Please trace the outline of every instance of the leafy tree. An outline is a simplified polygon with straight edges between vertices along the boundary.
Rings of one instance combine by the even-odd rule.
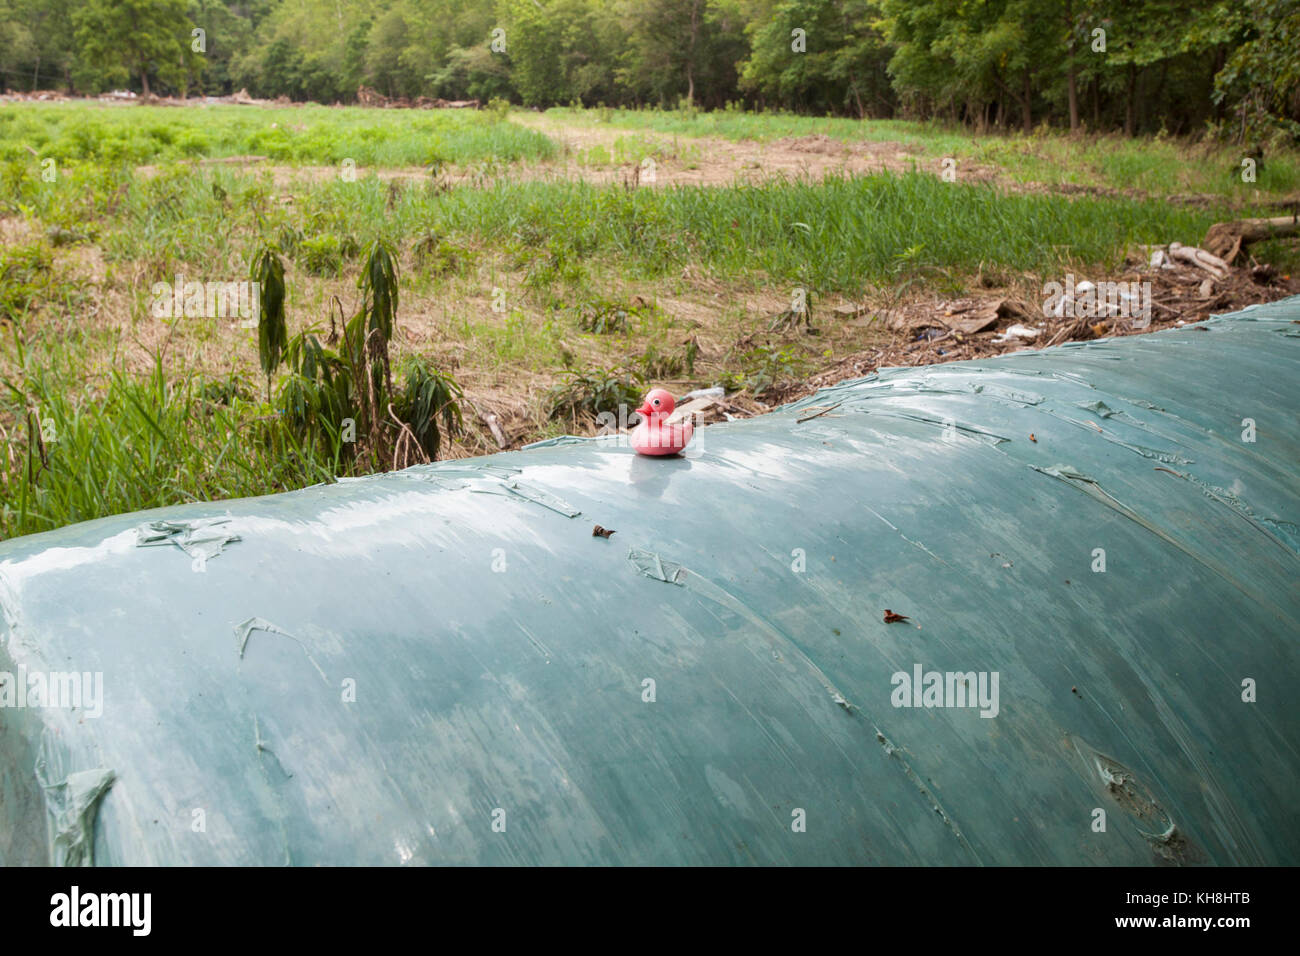
[[[477,99],[485,101],[495,98],[507,99],[515,92],[509,67],[504,57],[493,53],[486,42],[468,48],[457,46],[451,49],[444,65],[428,77],[435,95],[451,99]]]
[[[20,88],[39,89],[54,86],[61,82],[71,85],[71,70],[76,52],[72,20],[73,0],[0,0],[0,76],[7,76],[8,85]]]
[[[234,55],[230,70],[233,82],[263,95],[285,95],[295,99],[310,99],[329,102],[342,95],[355,96],[356,85],[346,88],[347,79],[339,65],[347,63],[348,47],[353,27],[369,17],[377,4],[366,0],[261,0],[267,3],[267,12],[256,24],[256,43]],[[290,51],[288,61],[281,64],[278,54]]]
[[[1137,130],[1144,91],[1142,80],[1148,68],[1166,63],[1183,50],[1185,42],[1184,31],[1188,21],[1185,5],[1175,0],[1133,0],[1128,3],[1106,4],[1104,21],[1108,28],[1105,62],[1111,75],[1110,87],[1122,96],[1124,107],[1124,132],[1133,136]]]
[[[401,59],[409,41],[409,30],[402,8],[398,6],[389,10],[378,19],[371,31],[365,60],[367,76],[377,89],[389,96],[409,95],[414,92],[401,67]]]
[[[0,76],[11,77],[20,77],[25,65],[35,60],[39,73],[39,57],[37,53],[37,42],[21,11],[17,9],[14,4],[0,0]]]
[[[834,111],[849,109],[859,116],[892,114],[895,101],[886,71],[890,53],[879,30],[880,8],[873,0],[794,0],[777,4],[768,15],[751,19],[746,28],[753,50],[741,66],[741,86],[786,107]],[[796,30],[803,30],[804,52],[795,52]]]
[[[350,94],[355,93],[365,78],[365,61],[372,21],[365,18],[354,26],[348,36],[345,46],[341,84]]]
[[[612,102],[617,94],[615,68],[617,55],[627,44],[617,10],[595,0],[502,0],[497,7],[507,49],[494,55],[507,57],[515,86],[525,104],[541,106],[576,101],[587,103]]]
[[[1249,37],[1232,54],[1216,77],[1215,102],[1235,101],[1237,118],[1234,135],[1238,142],[1258,141],[1274,130],[1282,131],[1294,140],[1300,138],[1300,0],[1245,0],[1244,8],[1235,6],[1222,10],[1219,22],[1230,32],[1235,27]]]
[[[303,54],[287,38],[281,37],[273,42],[267,51],[264,65],[260,72],[260,77],[254,88],[257,92],[270,96],[282,95],[297,99],[304,98],[303,69]]]
[[[206,48],[203,59],[202,89],[220,94],[234,92],[232,68],[236,52],[253,47],[256,27],[266,15],[267,0],[256,3],[237,3],[233,0],[191,0],[189,14],[194,26],[204,30]]]
[[[151,95],[150,76],[151,70],[164,82],[175,84],[182,82],[194,56],[190,44],[192,24],[188,18],[186,0],[89,0],[73,16],[79,53],[89,63],[102,69],[108,81],[134,76],[140,79],[143,95]]]
[[[1024,129],[1032,129],[1035,86],[1046,66],[1057,61],[1044,42],[1045,3],[1037,0],[993,0],[977,5],[958,0],[882,0],[882,29],[894,50],[888,69],[905,106],[922,114],[939,112],[978,123],[984,122],[995,105],[997,121],[1005,122],[1009,107],[1018,107]]]
[[[707,105],[722,106],[736,93],[738,79],[735,64],[747,53],[741,14],[737,4],[728,0],[644,0],[629,7],[627,49],[617,77],[640,96],[672,104],[680,97],[693,104],[700,92]]]
[[[259,95],[328,101],[352,98],[362,83],[394,96],[509,97],[537,107],[572,102],[632,105],[689,103],[718,108],[743,97],[749,104],[868,117],[896,113],[1026,129],[1044,121],[1080,129],[1189,132],[1208,125],[1245,142],[1300,134],[1300,0],[843,0],[146,0],[0,0],[0,73],[4,85],[20,89],[55,85],[88,91],[128,82],[149,93],[156,87],[184,90],[197,78],[209,92],[227,92],[242,86]],[[206,31],[203,56],[190,49],[194,25]]]

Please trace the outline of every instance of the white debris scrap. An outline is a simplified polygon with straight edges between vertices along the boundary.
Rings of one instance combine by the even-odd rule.
[[[1002,332],[992,340],[995,343],[1003,343],[1014,339],[1023,340],[1031,340],[1036,338],[1040,335],[1042,330],[1025,326],[1021,324],[1014,324]]]
[[[721,399],[725,397],[725,389],[721,387],[704,388],[696,389],[687,393],[678,400],[682,402],[700,398],[704,398]]]
[[[1222,280],[1230,273],[1230,266],[1222,259],[1203,249],[1171,241],[1167,246],[1146,247],[1151,250],[1149,264],[1151,269],[1173,269],[1182,264],[1202,269],[1216,279]]]

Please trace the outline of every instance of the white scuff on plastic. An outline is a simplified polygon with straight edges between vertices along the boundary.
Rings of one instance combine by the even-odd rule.
[[[239,535],[220,527],[232,521],[227,517],[180,521],[158,520],[136,527],[137,547],[145,547],[172,544],[192,558],[192,569],[196,572],[206,571],[206,561],[222,552],[227,544],[241,540]]]
[[[261,630],[268,633],[277,634],[293,639],[293,635],[282,628],[260,617],[251,617],[234,626],[238,643],[239,657],[243,658],[251,633],[255,630]]]
[[[0,621],[4,626],[4,630],[0,632],[0,648],[4,645],[7,637],[17,635],[20,627],[20,604],[17,595],[8,582],[2,570],[0,570]]]
[[[54,782],[47,780],[45,763],[39,760],[36,767],[37,781],[44,792],[50,832],[51,865],[65,867],[93,866],[95,825],[100,801],[112,786],[117,776],[111,769],[99,768],[69,773],[62,781]]]

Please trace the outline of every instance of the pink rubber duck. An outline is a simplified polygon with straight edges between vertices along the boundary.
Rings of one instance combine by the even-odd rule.
[[[693,435],[693,425],[688,421],[670,423],[666,421],[676,408],[674,398],[668,391],[656,388],[649,392],[640,408],[635,409],[642,419],[631,435],[631,445],[638,454],[653,456],[677,455],[689,444]]]

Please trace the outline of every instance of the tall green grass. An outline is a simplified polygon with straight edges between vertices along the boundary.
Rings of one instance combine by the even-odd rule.
[[[687,264],[738,278],[804,284],[823,292],[857,293],[865,286],[933,273],[971,274],[988,265],[1019,271],[1053,271],[1074,264],[1111,265],[1131,243],[1200,242],[1211,223],[1233,216],[1232,210],[1143,201],[1008,192],[981,184],[947,183],[921,172],[701,187],[618,189],[572,181],[501,183],[492,188],[440,190],[435,183],[389,184],[372,177],[297,184],[294,204],[277,202],[269,177],[171,166],[151,178],[109,175],[94,167],[76,167],[53,184],[25,174],[8,205],[45,222],[96,233],[107,259],[148,263],[150,279],[166,278],[183,265],[190,279],[242,276],[257,241],[284,237],[291,257],[310,272],[311,243],[323,236],[338,241],[341,250],[360,250],[379,237],[405,244],[430,233],[505,251],[522,267],[545,258],[556,275],[594,256],[648,278],[678,271]]]
[[[218,106],[179,108],[81,103],[16,103],[0,106],[0,160],[31,157],[30,149],[61,164],[85,159],[105,164],[140,164],[185,159],[262,155],[282,163],[337,164],[350,158],[361,166],[392,166],[546,159],[556,153],[555,144],[547,136],[507,121],[494,111],[368,110],[356,107],[291,106],[287,107]]]
[[[921,173],[726,186],[623,190],[576,182],[501,183],[489,190],[464,188],[443,193],[430,184],[398,186],[370,177],[352,183],[335,180],[298,186],[292,206],[272,201],[268,182],[224,170],[199,173],[180,171],[145,180],[124,180],[121,191],[76,181],[26,186],[34,214],[44,219],[71,219],[68,208],[81,209],[86,190],[97,190],[116,210],[100,223],[101,243],[109,260],[156,260],[156,279],[183,264],[198,278],[241,274],[259,236],[334,237],[359,250],[378,237],[404,243],[431,232],[505,250],[524,266],[540,258],[575,263],[596,256],[648,278],[678,271],[687,264],[736,277],[807,284],[821,291],[856,293],[867,285],[935,271],[972,274],[988,265],[1023,271],[1053,271],[1072,264],[1112,264],[1130,243],[1200,242],[1209,225],[1231,215],[1228,210],[1145,201],[1004,192],[987,186],[952,183]]]
[[[235,383],[206,384],[193,375],[176,380],[157,362],[149,375],[139,379],[114,371],[104,383],[70,390],[67,372],[55,366],[32,368],[23,377],[1,379],[0,409],[10,421],[0,447],[0,537],[8,538],[107,515],[200,500],[217,500],[299,488],[347,472],[347,461],[337,441],[332,449],[297,442],[289,430],[278,426],[274,413]]]
[[[809,283],[819,291],[858,292],[867,284],[894,281],[901,275],[933,270],[970,274],[987,265],[1027,271],[1051,271],[1076,263],[1102,264],[1116,261],[1131,242],[1198,242],[1220,214],[1156,201],[1136,202],[1005,193],[986,187],[947,183],[923,173],[717,187],[615,190],[578,183],[506,184],[484,195],[458,192],[432,201],[416,194],[398,208],[390,223],[398,228],[435,213],[443,227],[483,239],[580,257],[611,257],[647,276],[665,275],[690,264],[722,274]],[[377,201],[361,199],[359,214]]]
[[[860,120],[844,117],[822,117],[773,111],[757,113],[734,109],[709,112],[687,109],[682,110],[651,108],[638,110],[630,109],[554,107],[546,111],[546,116],[562,122],[586,125],[607,125],[612,127],[691,137],[712,136],[736,141],[749,140],[764,142],[782,138],[821,135],[843,141],[889,141],[918,146],[940,144],[951,146],[970,140],[969,134],[933,123],[898,120]]]
[[[305,188],[294,210],[279,213],[307,235],[323,230],[355,237],[363,245],[381,235],[403,241],[429,231],[504,250],[522,265],[544,259],[558,275],[566,265],[597,258],[638,276],[655,277],[679,272],[687,264],[736,278],[808,285],[820,292],[859,293],[865,286],[933,272],[971,274],[988,265],[1023,271],[1054,271],[1073,264],[1115,263],[1131,243],[1180,241],[1195,244],[1225,212],[1150,201],[1136,202],[1037,194],[1009,194],[984,186],[947,183],[926,174],[881,175],[856,178],[711,187],[622,190],[575,182],[504,183],[490,190],[454,190],[447,194],[420,187],[404,189],[394,201],[390,188],[374,179],[356,183],[330,182]],[[221,253],[220,232],[209,234],[207,256]]]

